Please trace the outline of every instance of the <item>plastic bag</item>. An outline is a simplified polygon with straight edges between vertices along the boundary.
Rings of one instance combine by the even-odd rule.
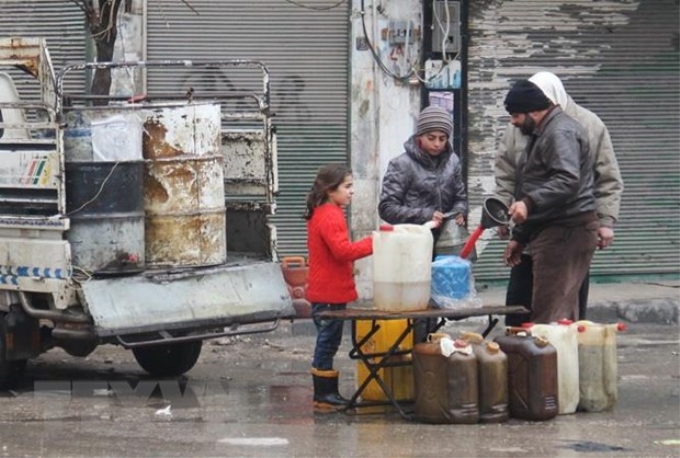
[[[455,219],[451,218],[444,221],[440,234],[436,241],[434,250],[436,255],[453,255],[458,256],[470,235],[464,226],[460,226],[456,223]],[[477,257],[476,251],[474,248],[468,259],[473,262],[476,261]]]
[[[133,161],[142,160],[142,126],[140,118],[132,113],[127,115],[116,115],[105,118],[91,121],[91,132],[93,155],[95,161],[113,162],[118,161]]]
[[[471,262],[456,256],[437,256],[432,266],[431,296],[433,305],[438,308],[449,309],[477,308],[483,305],[481,299],[477,296],[474,284],[474,279],[472,275]]]

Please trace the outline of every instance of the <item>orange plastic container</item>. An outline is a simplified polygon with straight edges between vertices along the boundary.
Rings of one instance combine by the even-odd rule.
[[[281,264],[282,272],[290,295],[298,318],[311,318],[311,304],[305,299],[308,273],[308,267],[305,258],[300,256],[282,257]]]

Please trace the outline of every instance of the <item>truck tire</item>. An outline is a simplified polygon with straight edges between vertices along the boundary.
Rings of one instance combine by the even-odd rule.
[[[28,360],[26,359],[10,361],[6,359],[5,343],[4,313],[0,313],[0,392],[14,387],[21,377],[26,366]]]
[[[133,354],[138,364],[151,375],[162,376],[178,376],[190,370],[195,364],[199,358],[202,346],[202,341],[190,341],[170,344],[133,348]]]

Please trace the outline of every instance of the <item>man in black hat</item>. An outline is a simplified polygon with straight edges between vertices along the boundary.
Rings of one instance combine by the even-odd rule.
[[[505,100],[505,106],[511,117],[511,123],[529,137],[529,142],[518,163],[514,202],[510,207],[510,215],[516,226],[504,254],[506,265],[517,266],[525,245],[530,242],[534,281],[531,321],[539,323],[548,323],[563,319],[578,319],[578,291],[587,273],[598,242],[597,235],[599,224],[593,190],[593,156],[590,152],[587,134],[579,123],[564,113],[559,106],[553,104],[535,84],[527,80],[520,80],[510,90]]]

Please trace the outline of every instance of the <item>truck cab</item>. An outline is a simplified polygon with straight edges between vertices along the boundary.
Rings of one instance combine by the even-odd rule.
[[[199,357],[203,340],[228,335],[270,331],[295,312],[276,257],[276,231],[269,218],[275,209],[274,197],[277,191],[275,133],[271,123],[268,70],[264,64],[255,61],[96,63],[73,65],[55,74],[44,39],[34,38],[0,38],[0,338],[0,386],[9,386],[29,359],[58,346],[75,356],[85,356],[104,343],[127,347],[144,370],[159,376],[179,375],[191,369]],[[137,71],[177,67],[203,71],[249,68],[259,75],[261,92],[207,97],[184,88],[161,97],[97,97],[70,92],[63,86],[70,72],[86,72],[104,68]],[[20,71],[21,77],[34,83],[25,97],[12,81]],[[228,103],[235,98],[242,98],[244,103]]]

